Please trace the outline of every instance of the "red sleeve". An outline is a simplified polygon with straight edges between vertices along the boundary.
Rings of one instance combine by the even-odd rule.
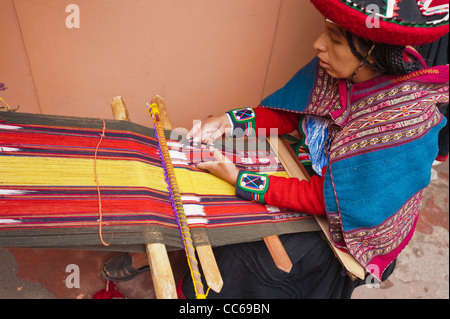
[[[264,196],[265,203],[269,205],[281,208],[286,208],[301,212],[317,215],[321,215],[325,214],[325,208],[323,190],[324,174],[321,176],[315,175],[308,181],[305,180],[301,181],[296,178],[288,178],[273,176],[269,176],[269,186]]]
[[[298,129],[300,115],[290,112],[285,111],[268,109],[263,107],[258,107],[253,109],[256,115],[255,124],[256,130],[256,134],[258,134],[258,129],[263,128],[268,130],[271,128],[278,128],[278,135],[282,135],[293,131]],[[266,135],[269,135],[269,131],[267,131]]]

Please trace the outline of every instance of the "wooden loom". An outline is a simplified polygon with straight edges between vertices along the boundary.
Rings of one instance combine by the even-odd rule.
[[[301,165],[283,141],[277,136],[270,136],[267,140],[285,168],[290,177],[295,177],[301,180],[307,179],[308,174],[303,170]],[[336,248],[332,243],[328,231],[328,223],[325,216],[314,216],[316,220],[323,232],[336,256],[348,272],[352,279],[358,278],[365,279],[365,270],[356,260],[353,256]],[[197,246],[197,252],[205,274],[206,280],[211,288],[215,291],[219,292],[223,284],[212,250],[210,245]],[[151,253],[154,244],[147,244],[146,246],[149,262],[153,266],[151,269],[160,267],[165,268],[164,277],[152,272],[152,276],[153,280],[166,282],[163,286],[174,286],[169,281],[170,277],[166,274],[171,274],[170,265],[164,245],[160,244],[155,248],[156,255]],[[278,268],[286,272],[291,272],[292,264],[277,234],[272,236],[264,237],[264,240]],[[111,105],[115,119],[124,120],[129,120],[127,109],[121,97],[116,97]],[[166,129],[172,130],[172,128],[163,99],[157,95],[152,99],[159,107],[161,121]],[[161,261],[161,256],[164,257]]]
[[[166,248],[163,244],[146,244],[146,249],[152,275],[153,282],[156,282],[155,287],[157,297],[163,298],[176,296],[176,292],[174,283]],[[223,285],[223,281],[210,245],[207,244],[196,247],[197,252],[208,286],[216,292],[220,292]],[[286,272],[291,272],[292,264],[277,234],[263,238],[278,268]],[[163,99],[159,96],[154,96],[151,102],[157,104],[156,114],[152,114],[156,123],[156,116],[165,130],[173,130]],[[116,120],[130,120],[124,101],[121,97],[116,97],[111,104],[113,115]],[[206,233],[201,233],[195,241],[200,242],[208,243],[208,239]],[[188,257],[196,253],[189,244],[187,253]],[[164,295],[165,288],[170,295]],[[193,282],[201,280],[198,276]],[[204,290],[200,290],[200,295],[204,294]],[[195,274],[199,270],[195,268]],[[198,289],[203,289],[199,285]]]
[[[145,247],[149,260],[157,298],[176,298],[175,283],[168,259],[167,250],[164,244],[160,242],[154,243],[151,239]],[[223,283],[208,241],[206,234],[198,231],[192,235],[195,235],[196,250],[200,260],[207,284],[215,291],[219,291]],[[288,150],[283,143],[272,138],[270,140],[272,147],[278,154],[278,156],[290,176],[295,176],[301,179],[305,178],[305,176],[295,161],[290,155]],[[275,262],[279,268],[288,271],[290,266],[290,259],[280,259],[278,255],[285,257],[284,250],[276,235],[264,238],[274,258]],[[364,278],[364,270],[347,254],[342,253],[341,251],[335,250],[338,257],[348,270],[360,278]],[[128,112],[122,99],[118,97],[113,100],[111,105],[115,119],[120,120],[129,120]],[[161,121],[167,129],[171,128],[164,102],[160,97],[155,96],[153,100],[159,107]],[[325,234],[327,234],[327,221],[318,219]],[[199,286],[199,295],[203,295],[203,292]],[[158,235],[152,234],[158,238]]]

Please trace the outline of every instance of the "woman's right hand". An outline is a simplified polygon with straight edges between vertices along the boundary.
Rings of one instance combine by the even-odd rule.
[[[196,122],[192,128],[186,136],[186,139],[192,139],[192,143],[200,143],[211,144],[215,140],[220,137],[225,133],[230,133],[231,129],[231,125],[227,114],[224,114],[220,116],[211,116],[201,121]]]

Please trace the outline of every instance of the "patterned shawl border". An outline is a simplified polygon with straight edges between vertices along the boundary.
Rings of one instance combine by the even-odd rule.
[[[405,203],[400,210],[378,226],[373,228],[362,228],[349,231],[342,231],[341,221],[338,213],[327,213],[329,224],[329,234],[335,246],[340,249],[349,253],[370,273],[374,266],[379,270],[374,276],[381,280],[381,276],[386,268],[398,255],[407,244],[411,238],[413,234],[417,220],[423,196],[423,190],[421,190]]]
[[[360,121],[359,124],[349,136],[342,138],[345,132],[339,133],[335,143],[332,144],[330,157],[334,162],[343,159],[372,151],[389,148],[411,142],[420,138],[430,129],[441,122],[443,118],[437,108],[431,109],[429,103],[416,103],[424,108],[409,111],[401,112],[403,118],[398,118],[391,123],[387,120],[378,120],[383,125],[376,127],[370,127],[374,121]],[[415,117],[410,117],[420,112],[422,115]],[[363,128],[369,126],[368,130]],[[346,132],[350,132],[351,128]]]
[[[432,107],[436,103],[448,103],[448,86],[441,86],[426,84],[420,85],[416,83],[405,83],[401,86],[393,87],[384,91],[365,96],[362,100],[352,103],[352,114],[346,119],[339,119],[346,122],[341,132],[337,133],[331,148],[331,159],[335,160],[353,156],[361,152],[363,148],[367,148],[371,151],[383,148],[396,146],[420,138],[429,129],[440,122],[441,116],[437,109]],[[397,98],[391,99],[392,95]]]
[[[400,210],[387,219],[381,224],[376,227],[355,229],[351,231],[343,231],[344,238],[350,251],[363,265],[367,265],[375,255],[386,255],[398,247],[412,228],[413,223],[418,216],[423,195],[423,190],[421,190],[405,203]]]
[[[304,112],[321,115],[322,114],[331,113],[331,110],[342,110],[341,101],[339,91],[339,81],[333,78],[325,72],[325,70],[318,65],[316,73],[317,77],[313,89],[311,93],[310,101],[306,107]]]

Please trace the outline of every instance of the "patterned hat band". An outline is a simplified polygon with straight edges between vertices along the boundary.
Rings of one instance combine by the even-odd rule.
[[[346,30],[356,35],[375,42],[404,46],[411,45],[420,45],[432,42],[437,40],[449,31],[449,0],[425,0],[421,1],[417,0],[310,0],[317,9],[330,22],[337,24]]]

